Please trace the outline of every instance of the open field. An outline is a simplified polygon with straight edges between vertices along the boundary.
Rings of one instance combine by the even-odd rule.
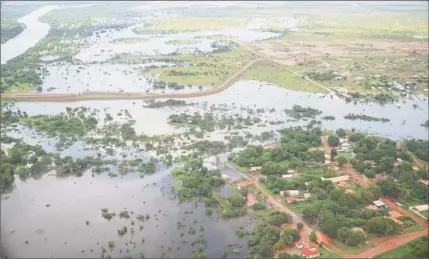
[[[191,54],[184,53],[174,56],[174,60],[189,64],[185,67],[163,68],[148,69],[141,72],[145,74],[151,73],[160,75],[159,80],[170,82],[174,82],[179,84],[192,85],[212,86],[220,84],[224,80],[230,75],[236,71],[247,62],[254,58],[253,54],[241,48],[234,48],[230,51],[207,55]]]
[[[133,30],[137,33],[141,33],[153,31],[180,32],[194,31],[203,30],[213,30],[225,28],[230,27],[242,27],[245,23],[245,19],[243,18],[227,17],[223,18],[217,17],[212,18],[184,18],[174,19],[168,20],[164,22],[145,27],[138,27]]]
[[[310,92],[323,93],[327,93],[323,89],[288,71],[287,67],[275,64],[268,64],[260,64],[251,68],[247,71],[243,75],[242,79],[251,80],[263,81],[275,84],[280,87],[292,90]]]
[[[388,252],[379,255],[375,258],[415,258],[426,258],[429,256],[428,251],[428,241],[427,237],[421,237],[397,248]]]

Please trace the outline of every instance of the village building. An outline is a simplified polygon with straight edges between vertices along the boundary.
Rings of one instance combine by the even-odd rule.
[[[351,185],[347,182],[339,182],[337,185],[338,187],[343,188],[349,188],[350,186]]]
[[[330,160],[331,158],[331,156],[330,155],[325,153],[324,156],[324,157],[326,160]]]
[[[384,202],[380,200],[375,200],[377,201],[373,201],[373,203],[377,208],[377,209],[381,210],[379,209],[387,209],[388,207],[388,205],[384,203]]]
[[[339,171],[340,169],[338,166],[334,165],[330,165],[329,167],[328,165],[328,170],[335,172]]]
[[[367,209],[377,211],[378,210],[377,206],[373,205],[369,205],[365,207]]]
[[[301,251],[301,256],[305,258],[313,258],[319,256],[320,256],[320,251],[316,248],[302,248]]]
[[[286,174],[282,175],[282,178],[285,179],[289,179],[294,177],[294,175],[290,174]]]
[[[249,207],[254,205],[254,204],[258,203],[258,202],[257,198],[255,194],[248,194],[247,197],[247,204]]]
[[[417,212],[421,212],[428,211],[429,209],[429,205],[425,204],[423,205],[419,205],[411,207],[411,209],[417,211]]]
[[[299,249],[305,248],[304,247],[304,242],[300,240],[300,241],[295,242],[295,247]]]
[[[272,150],[277,148],[277,144],[271,144],[269,145],[264,147],[265,149]]]
[[[285,191],[280,191],[280,195],[283,196],[291,196],[295,197],[299,195],[299,190],[283,190]]]
[[[252,184],[252,183],[248,181],[244,181],[246,182],[241,182],[237,184],[237,189],[240,190],[244,188],[248,188],[253,185]]]
[[[305,198],[301,197],[298,197],[290,196],[286,198],[286,203],[290,204],[291,203],[296,202],[300,202],[305,201]]]
[[[420,170],[419,167],[415,166],[412,166],[413,171],[419,171]]]
[[[221,174],[221,178],[226,180],[231,178],[226,174]]]
[[[250,167],[248,172],[251,173],[259,172],[261,170],[261,166],[257,166],[259,167]]]
[[[429,180],[419,179],[419,183],[420,182],[425,185],[428,186],[429,184]]]
[[[304,193],[303,197],[307,200],[308,199],[312,196],[310,193]]]
[[[322,181],[331,181],[333,183],[338,185],[338,184],[342,182],[346,182],[350,180],[350,176],[348,175],[343,175],[345,176],[340,176],[331,178],[327,178],[321,177]]]
[[[287,173],[290,174],[297,174],[298,172],[299,171],[292,169],[287,170]]]

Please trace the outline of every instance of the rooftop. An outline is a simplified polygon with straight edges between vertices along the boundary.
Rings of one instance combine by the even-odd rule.
[[[330,181],[334,183],[338,183],[340,182],[347,181],[351,178],[350,177],[349,175],[343,175],[345,176],[341,176],[330,178],[323,178],[322,176],[322,180]]]
[[[315,248],[303,248],[301,249],[301,253],[304,257],[315,256],[313,255],[318,255],[321,253]]]
[[[386,206],[387,206],[384,202],[380,200],[375,200],[377,201],[373,201],[373,204],[377,206],[377,207]]]

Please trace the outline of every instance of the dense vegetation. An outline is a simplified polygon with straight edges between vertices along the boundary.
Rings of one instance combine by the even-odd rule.
[[[374,121],[389,122],[390,120],[391,119],[383,118],[378,118],[366,115],[360,114],[349,114],[344,117],[344,118],[350,120],[359,120],[370,121]]]
[[[291,108],[293,109],[285,109],[285,113],[292,117],[296,119],[305,118],[313,118],[317,115],[323,114],[322,113],[322,111],[308,107],[306,107],[306,108],[299,105],[295,105]]]
[[[420,159],[424,161],[429,162],[429,142],[426,140],[418,140],[412,139],[406,141],[406,147],[415,155]]]

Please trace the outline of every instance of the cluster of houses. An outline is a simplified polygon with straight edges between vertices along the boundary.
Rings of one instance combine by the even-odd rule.
[[[312,258],[320,256],[320,251],[316,248],[312,248],[304,247],[304,242],[302,241],[298,241],[295,243],[295,247],[299,249],[301,249],[300,252],[300,256],[304,257],[305,258]]]
[[[389,206],[382,201],[380,200],[375,200],[377,201],[373,201],[372,205],[368,205],[366,208],[370,210],[381,211],[383,210],[386,211],[389,209]],[[388,212],[388,216],[386,216],[384,217],[392,219],[397,225],[403,225],[403,222],[399,219],[404,216],[403,214],[396,210],[389,210]]]
[[[248,193],[247,196],[247,204],[249,207],[254,205],[254,204],[258,203],[258,200],[256,195],[252,193]],[[239,190],[251,187],[252,185],[253,184],[249,181],[242,181],[244,182],[239,182],[237,185],[237,189]]]

